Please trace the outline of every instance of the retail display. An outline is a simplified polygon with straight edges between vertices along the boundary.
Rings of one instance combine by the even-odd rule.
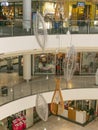
[[[81,74],[95,74],[96,71],[98,67],[98,53],[96,52],[85,52],[81,53]]]
[[[26,121],[25,117],[19,117],[21,118],[16,118],[16,119],[12,121],[12,126],[13,130],[22,130],[26,129],[26,123],[25,119]]]
[[[52,99],[50,107],[52,113],[56,115],[62,114],[64,110],[64,105],[63,98],[61,93],[60,84],[60,79],[57,78],[56,81],[56,86]]]
[[[26,119],[24,115],[22,114],[17,114],[15,115],[10,116],[7,118],[8,124],[8,129],[11,130],[22,130],[26,129]]]
[[[40,74],[38,73],[45,74],[54,74],[55,72],[55,55],[51,53],[41,53],[43,54],[38,55],[40,54],[36,54],[34,57],[34,62],[35,74]]]
[[[64,111],[61,115],[61,117],[66,118],[71,121],[73,121],[80,124],[84,125],[89,122],[93,120],[94,118],[95,120],[96,114],[96,100],[79,100],[75,101],[74,99],[73,101],[69,100],[71,101],[66,101],[64,104]]]
[[[36,109],[37,113],[39,116],[43,121],[47,121],[48,117],[48,104],[47,104],[45,99],[41,94],[37,94],[36,99]]]

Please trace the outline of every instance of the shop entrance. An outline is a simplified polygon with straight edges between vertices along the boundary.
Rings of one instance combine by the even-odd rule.
[[[85,20],[85,7],[78,7],[77,16],[79,17],[76,19],[81,20]]]
[[[84,2],[77,2],[77,4],[73,5],[72,6],[72,16],[71,17],[72,21],[72,25],[75,25],[78,26],[76,25],[81,26],[85,26],[86,24],[86,20],[91,19],[91,15],[90,15],[92,11],[92,8],[90,4],[88,5]]]
[[[82,26],[89,25],[90,21],[92,16],[90,15],[92,10],[91,5],[86,5],[83,7],[78,7],[78,26]]]
[[[86,20],[90,19],[91,15],[90,17],[91,7],[91,5],[85,5],[83,6],[79,6],[78,9],[77,14],[77,18],[81,23],[81,25],[85,25],[86,21]]]

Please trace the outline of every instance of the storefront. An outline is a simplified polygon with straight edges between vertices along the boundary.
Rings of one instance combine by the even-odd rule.
[[[46,53],[42,54],[38,54],[34,55],[34,74],[55,74],[55,54],[49,53],[44,54]]]
[[[96,52],[85,52],[81,53],[81,71],[80,69],[81,73],[82,74],[95,74],[98,67],[98,53]]]
[[[93,120],[97,115],[97,107],[96,102],[98,101],[94,100],[78,100],[76,101],[66,101],[65,103],[65,107],[64,111],[61,115],[61,117],[65,118],[71,121],[79,124],[84,125]]]
[[[58,30],[59,28],[63,28],[61,29],[68,27],[68,19],[69,19],[72,26],[83,26],[87,24],[87,20],[91,20],[93,21],[89,24],[91,25],[98,24],[93,20],[97,20],[98,12],[98,4],[93,2],[87,1],[67,1],[67,2],[63,0],[59,3],[56,1],[52,2],[46,1],[37,1],[33,0],[32,3],[32,13],[31,15],[39,10],[44,17],[44,19],[46,23],[47,29],[50,30],[55,28],[55,22],[59,22]],[[2,1],[0,4],[0,13],[2,13],[2,15],[6,16],[7,21],[8,20],[17,19],[22,19],[23,15],[23,3],[21,2],[10,2],[7,4],[2,4]],[[59,7],[63,9],[61,10],[59,10]],[[58,10],[57,8],[58,6]],[[59,16],[59,20],[58,18]],[[77,21],[78,20],[80,21]]]
[[[2,2],[0,3],[1,7],[0,5],[0,11],[2,14],[2,15],[6,16],[6,20],[18,19],[22,19],[23,11],[22,7],[23,9],[22,5],[23,7],[22,2],[10,2],[7,4],[2,4]]]
[[[12,130],[23,130],[27,129],[31,127],[37,123],[42,120],[37,113],[36,108],[37,107],[31,107],[33,108],[29,108],[25,110],[19,112],[9,116],[6,118],[2,120],[0,120],[0,130],[7,130],[5,129]],[[48,116],[52,115],[51,114],[50,109],[50,104],[48,104]]]
[[[34,75],[45,75],[50,74],[55,75],[53,74],[59,75],[63,75],[64,73],[64,62],[66,55],[66,54],[61,52],[57,54],[55,53],[49,53],[37,54],[31,55],[31,74]],[[98,52],[79,52],[77,53],[76,68],[74,74],[75,75],[95,75],[96,71],[98,67]],[[20,76],[23,75],[23,57],[22,55],[18,57],[4,58],[6,59],[0,59],[0,71],[3,72],[18,72]]]

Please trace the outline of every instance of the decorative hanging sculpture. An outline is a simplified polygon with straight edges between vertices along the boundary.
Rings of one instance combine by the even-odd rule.
[[[47,31],[46,26],[44,20],[44,19],[39,12],[37,12],[33,21],[34,30],[34,34],[36,38],[38,43],[42,49],[43,50],[44,50],[46,42],[47,42]]]
[[[72,45],[70,46],[65,58],[64,65],[64,77],[67,83],[72,79],[76,66],[76,62],[77,54],[75,47]]]
[[[47,104],[45,99],[41,94],[37,94],[36,99],[36,109],[37,113],[39,116],[43,121],[47,121],[48,117],[48,104]]]
[[[60,79],[56,79],[56,86],[52,99],[50,107],[52,113],[56,115],[59,115],[63,113],[64,109],[64,103],[61,91],[60,86]]]

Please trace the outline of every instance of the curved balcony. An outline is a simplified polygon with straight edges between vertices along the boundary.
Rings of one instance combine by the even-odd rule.
[[[17,74],[11,74],[13,75],[7,74],[9,75],[5,74],[4,77],[8,77],[7,82],[1,82],[1,87],[4,85],[6,85],[8,90],[8,94],[7,95],[1,92],[0,97],[0,106],[1,104],[0,111],[0,120],[10,115],[18,112],[25,109],[35,106],[35,101],[37,92],[38,93],[42,93],[48,103],[50,103],[53,95],[53,91],[55,90],[55,76],[49,76],[49,77],[48,81],[45,76],[41,77],[34,77],[30,82],[26,82],[21,79],[22,78],[17,77]],[[65,83],[64,77],[61,76],[61,81],[60,88],[61,86],[64,101],[69,100],[78,100],[93,99],[94,100],[98,99],[98,86],[95,85],[95,77],[93,76],[74,76],[71,82],[66,86],[66,81]],[[11,111],[7,111],[10,110],[11,108]],[[15,80],[16,79],[18,80]]]

